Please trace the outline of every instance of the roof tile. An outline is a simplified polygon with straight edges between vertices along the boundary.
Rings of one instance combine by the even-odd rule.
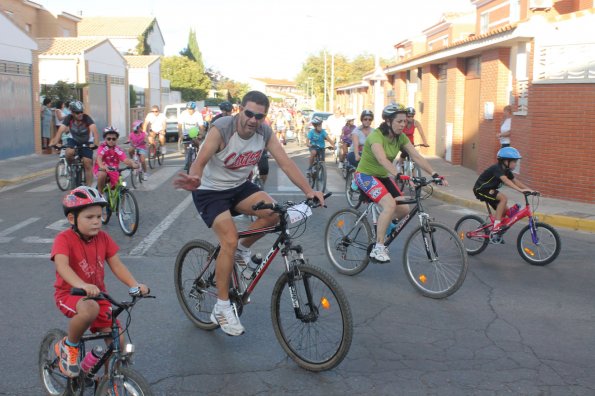
[[[85,17],[78,24],[78,37],[82,36],[93,37],[97,36],[112,37],[137,37],[145,32],[155,19],[154,17]]]
[[[139,56],[124,56],[127,63],[130,68],[144,68],[150,65],[161,57],[157,55],[141,55]]]
[[[38,44],[38,50],[40,55],[79,55],[105,41],[107,40],[105,39],[73,38],[62,37],[58,38],[41,38],[36,40]]]

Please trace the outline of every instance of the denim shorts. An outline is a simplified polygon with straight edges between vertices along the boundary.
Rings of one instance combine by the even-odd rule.
[[[240,214],[234,210],[236,205],[245,199],[261,190],[254,184],[249,181],[247,181],[239,186],[231,189],[219,191],[220,190],[196,190],[192,192],[193,200],[196,207],[200,215],[208,227],[211,228],[214,221],[217,216],[222,213],[229,210],[233,216]]]

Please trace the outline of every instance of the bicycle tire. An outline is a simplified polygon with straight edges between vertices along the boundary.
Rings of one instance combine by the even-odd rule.
[[[334,213],[328,220],[325,230],[325,237],[324,241],[326,253],[332,266],[341,274],[353,276],[361,272],[368,266],[369,262],[368,248],[374,241],[372,230],[370,225],[366,218],[362,219],[358,226],[358,230],[353,230],[356,220],[361,216],[361,212],[350,208],[345,208]]]
[[[151,169],[155,169],[156,149],[155,144],[149,144],[148,151],[148,162]]]
[[[475,215],[467,215],[459,219],[455,225],[454,229],[468,254],[473,256],[479,254],[485,250],[489,244],[489,230],[487,227],[482,231],[480,231],[481,228],[486,226],[487,224],[483,219]],[[471,232],[482,232],[486,237],[469,237],[467,234]]]
[[[70,171],[69,167],[67,163],[64,159],[60,159],[56,164],[55,173],[56,182],[58,187],[61,191],[65,191],[69,189],[70,183]]]
[[[108,204],[102,208],[102,213],[101,220],[103,225],[104,225],[108,224],[112,214],[112,212],[109,201],[108,199]]]
[[[130,182],[132,187],[135,189],[137,188],[137,187],[135,179],[138,180],[138,169],[131,169],[129,175]]]
[[[348,301],[342,289],[333,277],[324,271],[308,264],[301,264],[296,267],[291,276],[286,272],[279,277],[273,289],[271,300],[271,311],[272,323],[277,339],[287,354],[301,367],[307,370],[316,372],[329,370],[337,366],[346,356],[350,348],[353,335],[353,319]],[[300,300],[301,310],[311,308],[304,318],[300,319],[296,317],[295,308],[289,303],[292,292]],[[294,292],[289,291],[289,283],[292,276],[294,284]],[[321,341],[317,339],[319,335],[325,338]]]
[[[58,366],[58,358],[55,353],[54,349],[54,345],[62,340],[67,335],[66,332],[60,329],[52,329],[46,333],[40,345],[38,357],[39,374],[43,388],[46,394],[54,396],[68,395],[72,395],[72,380],[62,374]]]
[[[164,161],[164,155],[162,150],[163,146],[161,144],[160,146],[160,150],[158,152],[157,159],[158,163],[160,166],[163,165]]]
[[[174,273],[174,281],[177,299],[183,311],[188,318],[195,326],[205,330],[212,330],[218,328],[218,324],[212,323],[210,317],[212,311],[217,300],[217,290],[215,282],[215,262],[208,263],[210,266],[201,279],[197,279],[198,275],[203,272],[209,256],[213,254],[215,247],[207,241],[199,240],[192,240],[185,244],[179,252],[176,258]]]
[[[409,236],[403,248],[403,264],[406,275],[412,285],[424,296],[436,299],[448,297],[458,290],[464,282],[468,267],[468,259],[465,249],[457,235],[454,231],[442,224],[428,221],[426,225],[417,227]],[[438,244],[446,240],[446,244],[439,248]],[[438,256],[430,260],[427,255]],[[428,254],[426,246],[432,250]]]
[[[345,189],[346,197],[348,204],[351,208],[355,208],[358,206],[361,190],[360,192],[359,187],[355,192],[351,187],[354,176],[354,171],[352,170],[348,172],[345,183]]]
[[[545,223],[539,222],[535,222],[535,232],[538,233],[538,242],[534,244],[530,224],[524,227],[519,233],[517,240],[517,249],[522,258],[531,265],[544,266],[550,263],[558,257],[561,249],[561,240],[558,233],[555,228]],[[529,234],[529,239],[524,237]],[[556,245],[551,247],[552,243]]]
[[[108,377],[101,380],[95,393],[96,396],[104,396],[125,395],[132,394],[140,396],[149,396],[153,395],[149,382],[138,372],[129,367],[119,367],[113,370],[113,374]]]
[[[323,164],[319,163],[318,166],[316,178],[315,190],[323,192],[323,193],[326,192],[326,183],[327,181],[326,168]]]
[[[186,152],[185,169],[187,174],[189,174],[189,171],[192,164],[194,160],[194,156],[193,153],[194,153],[194,149],[190,149],[190,147]]]
[[[139,209],[138,204],[134,195],[130,190],[123,188],[120,192],[120,196],[118,202],[118,218],[120,226],[125,235],[130,236],[134,235],[138,229],[139,223]]]

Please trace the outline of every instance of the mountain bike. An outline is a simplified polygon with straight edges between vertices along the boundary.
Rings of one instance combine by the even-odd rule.
[[[75,153],[72,161],[69,165],[65,156],[63,160],[67,163],[66,168],[68,171],[67,175],[62,175],[62,173],[58,179],[58,169],[60,165],[60,161],[57,165],[56,170],[56,178],[58,186],[62,191],[66,191],[68,189],[72,189],[86,184],[86,174],[81,153],[83,148],[88,148],[92,150],[97,149],[97,146],[93,144],[81,144],[70,148],[74,148]],[[58,150],[62,150],[63,146],[54,145],[53,148]],[[66,184],[65,178],[68,180],[68,185],[64,190],[63,188]]]
[[[58,187],[61,191],[65,191],[69,188],[70,184],[70,167],[66,159],[65,154],[66,148],[63,147],[59,150],[60,154],[59,159],[56,165],[55,171],[55,175],[56,181]]]
[[[326,192],[326,188],[327,178],[325,162],[323,156],[323,149],[319,147],[316,151],[316,155],[310,171],[307,175],[310,185],[313,189],[319,191]],[[335,147],[329,146],[325,148],[328,150],[334,150]]]
[[[355,184],[354,180],[354,176],[356,169],[352,164],[345,160],[344,169],[346,169],[345,186],[345,191],[346,197],[348,204],[351,208],[355,208],[358,206],[360,195],[360,189]]]
[[[129,177],[132,187],[136,189],[137,187],[137,182],[139,187],[143,183],[144,179],[144,174],[142,166],[140,159],[139,149],[134,147],[134,154],[132,160],[139,166],[136,168],[131,168],[130,171]]]
[[[416,215],[420,224],[411,232],[404,245],[402,261],[406,275],[411,284],[424,296],[438,299],[447,297],[457,291],[465,279],[468,267],[468,259],[463,245],[455,233],[444,225],[434,222],[424,210],[422,203],[422,188],[430,183],[441,184],[442,180],[438,178],[427,180],[423,177],[411,179],[415,186],[415,198],[399,201],[400,204],[413,204],[411,212],[397,223],[393,221],[385,240],[385,246],[389,246]],[[360,192],[360,203],[366,205],[363,211],[351,208],[341,209],[330,217],[325,230],[325,250],[332,265],[339,273],[347,275],[356,275],[366,268],[370,260],[369,255],[376,242],[376,225],[380,210],[379,205],[370,201],[365,194]],[[373,228],[369,223],[368,216],[372,216]]]
[[[488,214],[487,219],[474,215],[467,215],[458,220],[455,226],[455,230],[463,243],[469,255],[476,255],[484,251],[490,243],[495,244],[502,244],[504,234],[516,223],[524,218],[529,218],[529,224],[522,228],[517,237],[517,249],[521,257],[530,264],[541,266],[547,265],[557,258],[561,249],[561,242],[558,232],[550,225],[539,221],[534,212],[538,206],[540,193],[536,192],[524,192],[525,207],[510,217],[505,216],[502,220],[500,231],[496,233],[491,233],[495,218],[490,205],[486,203]],[[529,196],[533,196],[533,203],[529,204]]]
[[[290,202],[269,204],[261,202],[253,206],[254,211],[268,209],[279,214],[279,223],[274,226],[238,232],[239,239],[262,234],[279,233],[270,250],[260,264],[254,268],[242,268],[236,262],[231,276],[230,299],[239,316],[242,314],[244,305],[250,302],[250,297],[259,281],[277,254],[281,252],[285,267],[284,271],[275,283],[271,300],[271,313],[274,332],[283,349],[300,367],[312,371],[328,370],[338,365],[349,351],[353,333],[353,320],[348,301],[341,287],[328,273],[308,263],[303,254],[303,247],[293,244],[296,232],[306,229],[306,219],[312,213],[311,208],[320,205],[308,199],[299,204]],[[194,240],[187,243],[179,252],[176,259],[174,277],[177,298],[185,314],[199,328],[211,331],[219,325],[211,322],[210,315],[217,300],[217,292],[215,276],[216,260],[221,248],[203,240]],[[297,226],[289,227],[288,220]]]
[[[185,162],[184,171],[185,169],[188,175],[190,168],[192,164],[196,158],[198,152],[198,148],[193,140],[188,138],[184,138],[183,143],[183,144],[185,148]]]
[[[128,189],[125,181],[123,179],[122,172],[131,168],[123,168],[119,169],[107,168],[110,170],[117,170],[120,174],[119,180],[113,189],[108,179],[106,183],[103,193],[109,205],[103,207],[102,216],[102,223],[107,224],[111,217],[112,213],[117,213],[120,226],[125,235],[130,236],[134,235],[138,228],[139,222],[139,208],[135,197],[132,192]]]
[[[41,342],[38,361],[41,379],[45,393],[51,395],[152,395],[149,383],[142,375],[130,367],[135,349],[132,343],[121,345],[121,337],[125,332],[130,342],[128,330],[131,322],[131,311],[138,301],[144,298],[155,298],[149,295],[143,296],[137,293],[130,293],[131,301],[118,302],[103,291],[99,296],[87,299],[99,300],[106,299],[113,305],[111,332],[104,333],[86,334],[81,338],[80,347],[81,360],[85,355],[90,341],[103,340],[108,340],[112,341],[95,365],[86,374],[82,369],[78,377],[70,378],[62,373],[59,368],[59,358],[55,352],[55,346],[68,335],[63,329],[53,329],[48,331]],[[124,329],[119,328],[116,318],[124,312],[128,313],[128,317]],[[70,294],[85,296],[85,290],[73,288]],[[106,374],[102,375],[98,374],[103,366]]]
[[[421,172],[419,168],[413,161],[408,154],[407,157],[403,160],[402,169],[402,174],[410,178],[414,177],[421,178]],[[405,195],[413,196],[415,193],[415,187],[410,184],[408,180],[400,179],[397,181],[397,185],[400,191]],[[433,185],[428,185],[423,188],[421,198],[425,199],[429,198],[433,192]],[[416,144],[418,145],[413,145],[413,147],[424,147],[424,144]]]
[[[162,147],[158,135],[154,139],[154,143],[150,143],[148,146],[148,162],[151,169],[155,169],[155,161],[157,160],[158,164],[161,165],[164,163],[164,156]]]

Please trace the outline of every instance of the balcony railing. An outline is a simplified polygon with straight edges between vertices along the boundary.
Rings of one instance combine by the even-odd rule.
[[[595,83],[595,43],[580,44],[556,45],[542,46],[537,54],[535,79],[537,83]]]

